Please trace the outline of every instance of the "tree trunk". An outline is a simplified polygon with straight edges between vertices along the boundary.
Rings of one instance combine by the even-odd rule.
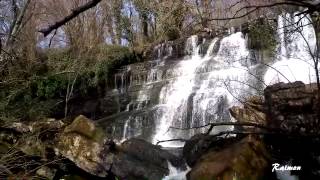
[[[26,10],[27,10],[31,0],[27,0],[26,2],[20,11],[19,15],[17,15],[17,16],[13,22],[12,26],[11,26],[9,35],[8,36],[7,40],[5,44],[7,46],[11,45],[13,42],[14,37],[16,37],[17,33],[21,28],[23,19],[26,12]],[[14,0],[13,3],[15,2]],[[14,6],[16,6],[15,4]],[[15,7],[14,8],[15,10]]]
[[[110,37],[111,42],[112,44],[116,44],[115,37],[115,35],[113,27],[113,20],[111,11],[111,7],[110,4],[105,4],[107,5],[106,9],[107,13],[106,16],[107,28],[108,34]]]
[[[141,16],[142,26],[142,30],[144,42],[147,42],[148,40],[148,17],[146,13],[142,13]]]
[[[114,12],[115,24],[116,28],[115,26],[116,36],[115,34],[116,38],[116,43],[119,45],[121,45],[122,33],[122,31],[121,12],[123,5],[123,4],[122,0],[118,0],[114,1],[114,8],[113,6]]]
[[[319,63],[320,45],[320,31],[319,33],[320,27],[319,17],[315,16],[317,17],[312,17],[313,24],[314,30],[315,28],[316,38],[316,45],[313,56],[314,56],[314,68],[316,76],[317,87],[318,95],[317,99],[318,103],[317,116],[318,121],[315,125],[319,127],[320,125],[320,83],[319,67]]]

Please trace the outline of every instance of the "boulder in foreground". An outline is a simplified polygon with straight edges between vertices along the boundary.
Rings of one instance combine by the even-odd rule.
[[[249,136],[240,141],[229,146],[221,150],[215,151],[216,150],[210,151],[200,157],[196,164],[188,174],[188,180],[207,180],[218,179],[222,180],[239,179],[243,179],[258,180],[265,176],[265,172],[269,170],[268,167],[268,162],[269,156],[264,145],[259,139]]]

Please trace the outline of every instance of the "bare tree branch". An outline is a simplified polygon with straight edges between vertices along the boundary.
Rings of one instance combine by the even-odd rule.
[[[253,130],[247,131],[229,130],[227,131],[223,131],[213,135],[210,135],[211,138],[217,137],[225,135],[225,137],[232,134],[235,135],[279,135],[293,137],[301,138],[305,137],[310,138],[317,138],[319,137],[319,133],[306,134],[298,133],[293,133],[281,131],[276,132],[278,131],[258,130],[260,131]],[[159,145],[160,143],[177,141],[180,142],[185,142],[188,140],[186,139],[177,138],[177,139],[162,140],[157,142],[156,145]]]
[[[57,33],[57,28],[54,33],[50,39],[48,47],[50,48],[52,43],[53,39]]]
[[[310,2],[302,0],[288,0],[286,1],[273,3],[262,5],[250,5],[242,7],[236,11],[236,12],[232,17],[220,18],[216,18],[208,19],[208,21],[227,20],[239,19],[243,18],[260,9],[269,8],[280,6],[289,5],[293,6],[304,7],[308,9],[298,14],[297,15],[297,16],[303,14],[309,14],[320,10],[320,3],[313,4]],[[244,10],[248,10],[247,12],[241,15],[237,15]],[[230,8],[234,7],[235,5],[240,3],[242,1],[239,1],[231,6]]]
[[[239,131],[234,130],[230,131],[223,131],[216,134],[209,136],[213,138],[216,137],[218,137],[224,135],[228,136],[228,135],[232,134],[241,135],[248,135],[252,134],[261,135],[280,135],[284,133],[275,132],[261,131]],[[185,142],[188,140],[186,139],[177,138],[177,139],[162,140],[157,142],[156,145],[159,145],[160,143],[176,141],[181,142]]]
[[[75,9],[73,9],[71,13],[62,19],[58,21],[53,24],[50,25],[46,28],[40,29],[39,32],[44,33],[42,34],[46,37],[49,34],[54,30],[57,29],[76,17],[80,14],[86,11],[91,8],[95,7],[101,0],[93,0]]]
[[[248,126],[260,128],[260,129],[275,130],[279,131],[279,129],[272,128],[256,123],[248,123],[250,122],[246,123],[232,122],[222,122],[220,123],[209,123],[205,125],[194,127],[188,128],[184,128],[170,127],[171,129],[184,130],[198,129],[210,126],[212,127],[219,126]]]
[[[186,139],[179,138],[175,139],[165,140],[157,141],[156,145],[159,145],[160,143],[167,142],[185,142],[188,140]]]

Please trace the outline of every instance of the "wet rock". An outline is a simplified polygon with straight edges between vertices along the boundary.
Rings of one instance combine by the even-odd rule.
[[[248,96],[248,100],[247,98],[244,104],[244,108],[249,108],[249,107],[254,109],[258,111],[264,112],[265,111],[264,102],[265,104],[264,99],[262,96],[250,96],[249,98]]]
[[[87,138],[91,138],[95,135],[96,131],[96,128],[94,122],[91,120],[82,115],[79,116],[75,118],[75,119],[70,125],[65,128],[64,132],[67,133],[75,133],[83,135],[89,137]]]
[[[49,168],[49,167],[44,166],[42,167],[36,171],[36,174],[41,177],[49,179],[53,179],[57,170]]]
[[[57,147],[58,153],[72,161],[79,167],[89,173],[93,174],[97,176],[103,177],[107,175],[107,173],[102,163],[103,161],[101,157],[100,158],[100,153],[103,152],[103,147],[101,141],[100,143],[83,135],[75,133],[65,133],[60,136],[59,141]]]
[[[30,132],[26,134],[26,133],[22,135],[18,142],[17,140],[16,146],[21,150],[21,151],[27,155],[40,157],[44,160],[51,159],[51,155],[47,155],[50,148],[51,150],[55,144],[56,140],[56,138],[60,130],[64,127],[64,123],[60,120],[52,119],[48,119],[46,120],[33,122],[29,122]]]
[[[265,95],[267,120],[268,125],[275,128],[280,128],[285,131],[295,133],[313,133],[318,131],[319,129],[317,114],[318,110],[317,95],[317,88],[316,84],[312,84],[306,85],[301,82],[296,82],[292,83],[280,83],[267,87],[264,92]]]
[[[153,164],[167,168],[167,161],[169,161],[175,166],[180,166],[183,161],[172,154],[162,149],[158,146],[152,144],[144,140],[140,139],[133,138],[133,139],[128,140],[121,144],[121,150],[126,153],[130,155],[132,155],[138,158],[139,159],[145,159],[145,160],[153,163]]]
[[[211,135],[199,134],[198,134],[189,139],[185,144],[183,148],[183,156],[190,167],[194,166],[201,156],[209,151],[214,149],[216,150],[221,149],[228,145],[228,144],[232,143],[238,139],[236,138],[232,138],[226,139],[219,137],[215,137]]]
[[[72,161],[80,168],[96,176],[103,177],[113,174],[122,179],[160,179],[169,173],[168,162],[175,166],[183,168],[184,162],[180,159],[166,151],[161,149],[161,148],[143,140],[133,139],[126,141],[120,145],[116,145],[114,142],[103,135],[99,135],[99,130],[92,121],[82,116],[78,116],[70,126],[67,126],[65,130],[59,137],[58,143],[56,148],[58,153]]]
[[[62,120],[58,120],[51,118],[41,121],[31,122],[29,126],[30,126],[30,132],[35,133],[33,132],[45,131],[49,131],[47,130],[53,131],[57,131],[65,126],[65,124]]]
[[[188,180],[206,180],[219,179],[223,180],[238,179],[244,179],[257,180],[262,178],[268,166],[268,160],[269,156],[267,152],[263,143],[254,137],[249,136],[238,142],[233,144],[221,150],[211,150],[205,154],[200,157],[196,164],[188,174]]]
[[[244,108],[240,108],[240,107],[235,106],[229,109],[230,113],[238,122],[243,123],[247,122],[254,123],[262,124],[266,124],[266,117],[265,113],[262,112],[248,106]]]
[[[32,126],[19,122],[15,122],[13,123],[8,125],[6,128],[11,129],[15,131],[20,133],[24,133],[31,132],[32,130]]]
[[[54,118],[50,118],[48,119],[39,121],[31,122],[11,122],[13,123],[8,122],[1,125],[1,128],[8,130],[6,131],[11,131],[17,133],[25,134],[26,133],[32,133],[43,130],[51,130],[56,129],[56,130],[61,128],[64,126],[64,122],[60,120],[52,119]]]
[[[131,139],[124,142],[120,147],[120,153],[114,156],[112,170],[120,179],[161,179],[169,173],[168,162],[175,166],[179,166],[181,169],[185,169],[184,165],[185,163],[180,159],[166,151],[161,149],[161,148],[143,140],[139,139]]]
[[[84,116],[80,115],[68,126],[67,126],[62,134],[60,134],[57,146],[57,152],[61,154],[65,157],[74,162],[77,166],[86,171],[94,175],[102,177],[106,176],[107,174],[106,168],[109,167],[103,163],[103,158],[105,157],[100,154],[106,150],[104,144],[107,140],[95,126],[93,121],[89,119]]]
[[[248,97],[244,103],[243,107],[235,106],[231,107],[229,110],[230,113],[238,122],[243,123],[256,123],[264,125],[266,124],[266,116],[265,112],[264,101],[263,97],[259,96],[250,96],[252,97]]]

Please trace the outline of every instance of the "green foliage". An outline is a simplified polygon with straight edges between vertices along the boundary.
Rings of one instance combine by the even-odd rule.
[[[55,97],[55,96],[64,92],[67,90],[68,83],[69,81],[63,77],[61,78],[60,78],[57,76],[48,76],[50,77],[36,79],[33,83],[33,88],[36,97],[44,98],[46,99]]]
[[[44,56],[46,56],[42,58],[45,58],[48,65],[50,73],[63,71],[69,68],[69,67],[73,61],[72,60],[71,50],[69,49],[51,49],[44,52]]]
[[[95,68],[96,77],[101,80],[102,79],[106,79],[110,78],[115,71],[116,70],[122,66],[141,61],[142,59],[137,54],[126,47],[114,45],[110,46],[105,46],[101,47],[100,54],[101,52],[100,57],[99,63],[96,64],[96,70]]]
[[[271,24],[267,21],[261,19],[259,20],[254,22],[249,25],[249,45],[251,49],[260,50],[266,50],[272,53],[275,49],[277,44],[276,35],[276,31],[272,24]]]
[[[73,53],[68,49],[52,49],[42,53],[41,55],[42,61],[46,63],[47,68],[47,72],[39,74],[35,72],[30,72],[31,76],[22,81],[22,83],[15,83],[5,86],[0,86],[0,119],[39,119],[50,116],[54,112],[61,111],[67,94],[68,88],[69,90],[73,89],[71,98],[74,97],[86,97],[90,95],[90,93],[96,95],[100,85],[109,80],[117,69],[124,65],[137,62],[142,59],[127,47],[117,46],[109,46],[105,45],[88,50],[82,54],[77,54]]]

